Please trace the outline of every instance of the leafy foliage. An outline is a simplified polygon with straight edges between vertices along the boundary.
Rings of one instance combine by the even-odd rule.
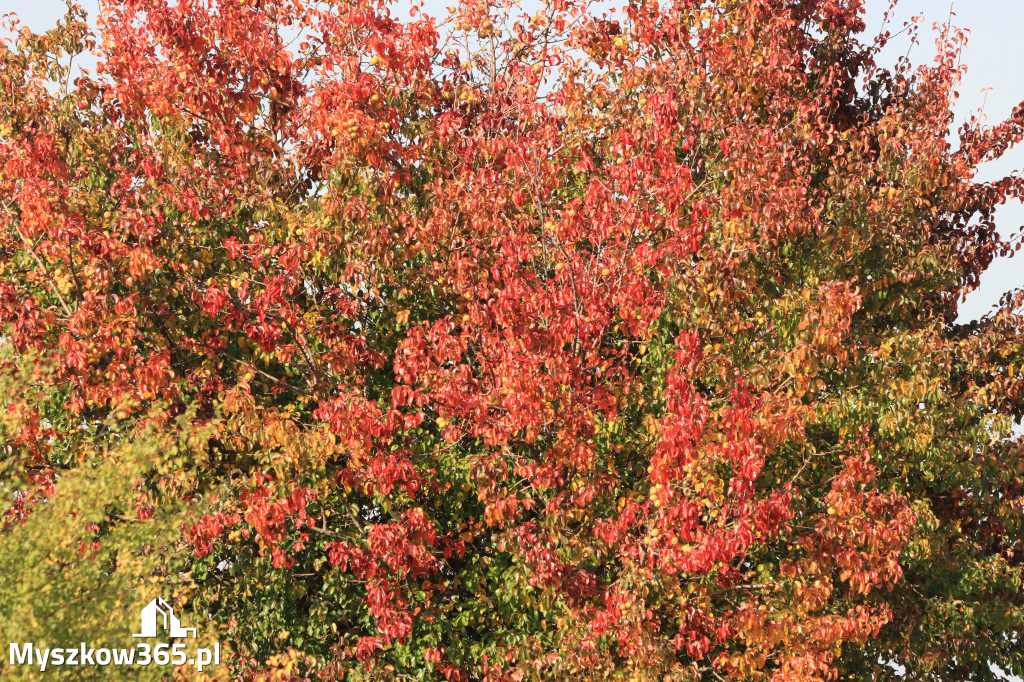
[[[896,679],[895,665],[921,680],[993,679],[990,662],[1020,673],[1024,622],[1024,455],[1011,427],[1023,415],[1021,292],[976,323],[957,324],[956,307],[994,257],[1014,248],[995,233],[994,207],[1021,194],[1020,177],[977,183],[974,171],[1024,137],[1024,107],[998,126],[964,125],[956,148],[947,141],[963,35],[945,26],[930,65],[875,65],[889,34],[866,40],[858,0],[634,0],[610,14],[579,0],[552,0],[532,14],[515,5],[464,0],[441,20],[415,12],[404,22],[375,0],[121,0],[106,2],[95,34],[77,9],[42,36],[22,30],[0,55],[0,323],[2,327],[5,526],[0,541],[0,623],[53,643],[84,630],[117,635],[117,616],[159,593],[173,597],[189,623],[208,623],[232,654],[223,675],[239,678],[518,680]],[[69,56],[94,54],[97,74],[72,70]]]

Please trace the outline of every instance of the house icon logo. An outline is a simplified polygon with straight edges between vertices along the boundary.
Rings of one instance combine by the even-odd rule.
[[[163,629],[168,633],[171,638],[196,637],[197,628],[184,628],[173,612],[173,608],[162,598],[156,597],[141,610],[141,632],[132,636],[136,638],[149,638],[157,636],[157,632],[161,624]]]

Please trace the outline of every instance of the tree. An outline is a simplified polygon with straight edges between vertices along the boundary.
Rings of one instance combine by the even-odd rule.
[[[57,28],[39,36],[22,29],[0,55],[0,239],[5,523],[0,542],[2,629],[55,642],[83,629],[115,638],[133,609],[160,594],[231,650],[221,676],[284,679],[604,680],[889,679],[994,680],[990,663],[1021,673],[1024,620],[1024,455],[1011,426],[1023,416],[1021,292],[975,323],[957,323],[957,305],[994,257],[1018,248],[995,232],[994,207],[1021,194],[1020,177],[977,183],[974,171],[1024,138],[1024,107],[994,127],[971,121],[948,143],[963,34],[943,26],[929,66],[875,64],[890,35],[866,38],[858,0],[632,0],[611,14],[579,0],[552,0],[531,15],[516,4],[463,1],[441,20],[368,0],[123,0],[107,2],[94,31],[75,7]],[[81,53],[98,59],[95,75],[68,62]]]

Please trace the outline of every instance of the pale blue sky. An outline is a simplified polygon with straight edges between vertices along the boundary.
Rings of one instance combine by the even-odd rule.
[[[929,28],[933,21],[945,21],[952,9],[954,24],[970,31],[970,40],[961,57],[969,69],[960,90],[961,98],[956,106],[958,124],[984,105],[984,112],[991,121],[1001,121],[1024,96],[1024,61],[1020,53],[1020,31],[1024,23],[1024,2],[1016,0],[902,0],[889,26],[894,34],[914,15],[923,15],[926,19],[924,25]],[[1019,259],[1004,259],[993,264],[983,277],[981,286],[961,307],[961,320],[976,318],[990,309],[1004,292],[1024,285],[1024,255]],[[62,0],[0,0],[0,13],[16,12],[31,29],[38,31],[54,24],[64,12]],[[1024,169],[1024,147],[1010,151],[1002,160],[983,167],[980,179],[989,180],[1005,176],[1016,169]],[[999,208],[996,221],[1004,237],[1013,234],[1024,224],[1024,207],[1016,203]],[[877,32],[889,0],[867,0],[867,20],[869,31]],[[923,33],[921,42],[909,54],[916,63],[931,61],[933,45],[928,33]],[[454,0],[426,0],[424,10],[435,16],[445,16],[445,7]],[[906,42],[897,40],[896,47],[888,53],[892,60],[906,52]],[[80,0],[91,16],[95,15],[96,0]]]

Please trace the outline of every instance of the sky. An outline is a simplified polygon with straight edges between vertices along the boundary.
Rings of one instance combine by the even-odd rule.
[[[894,33],[902,29],[905,22],[916,16],[924,17],[920,43],[912,48],[909,54],[914,63],[927,63],[934,54],[930,31],[933,22],[943,22],[952,15],[953,24],[969,31],[969,41],[961,56],[968,70],[959,90],[960,98],[954,107],[957,119],[954,129],[981,110],[990,122],[998,122],[1007,116],[1015,105],[1024,99],[1024,59],[1019,58],[1020,27],[1024,25],[1024,3],[1019,0],[901,0],[887,26]],[[983,275],[980,287],[960,305],[960,322],[976,319],[991,310],[1005,292],[1024,285],[1024,253],[1020,258],[996,260]],[[16,12],[24,25],[35,31],[41,31],[53,25],[64,12],[63,0],[0,0],[0,13]],[[982,166],[978,179],[985,181],[998,179],[1024,167],[1024,144],[999,160]],[[1024,224],[1024,207],[1015,202],[999,207],[996,216],[999,232],[1004,239],[1016,234]],[[866,21],[869,34],[874,35],[881,27],[890,0],[866,0]],[[446,15],[445,7],[454,0],[425,0],[424,11],[438,17]],[[906,51],[907,45],[897,39],[886,55],[893,62]],[[96,15],[97,0],[79,0],[92,17]]]

